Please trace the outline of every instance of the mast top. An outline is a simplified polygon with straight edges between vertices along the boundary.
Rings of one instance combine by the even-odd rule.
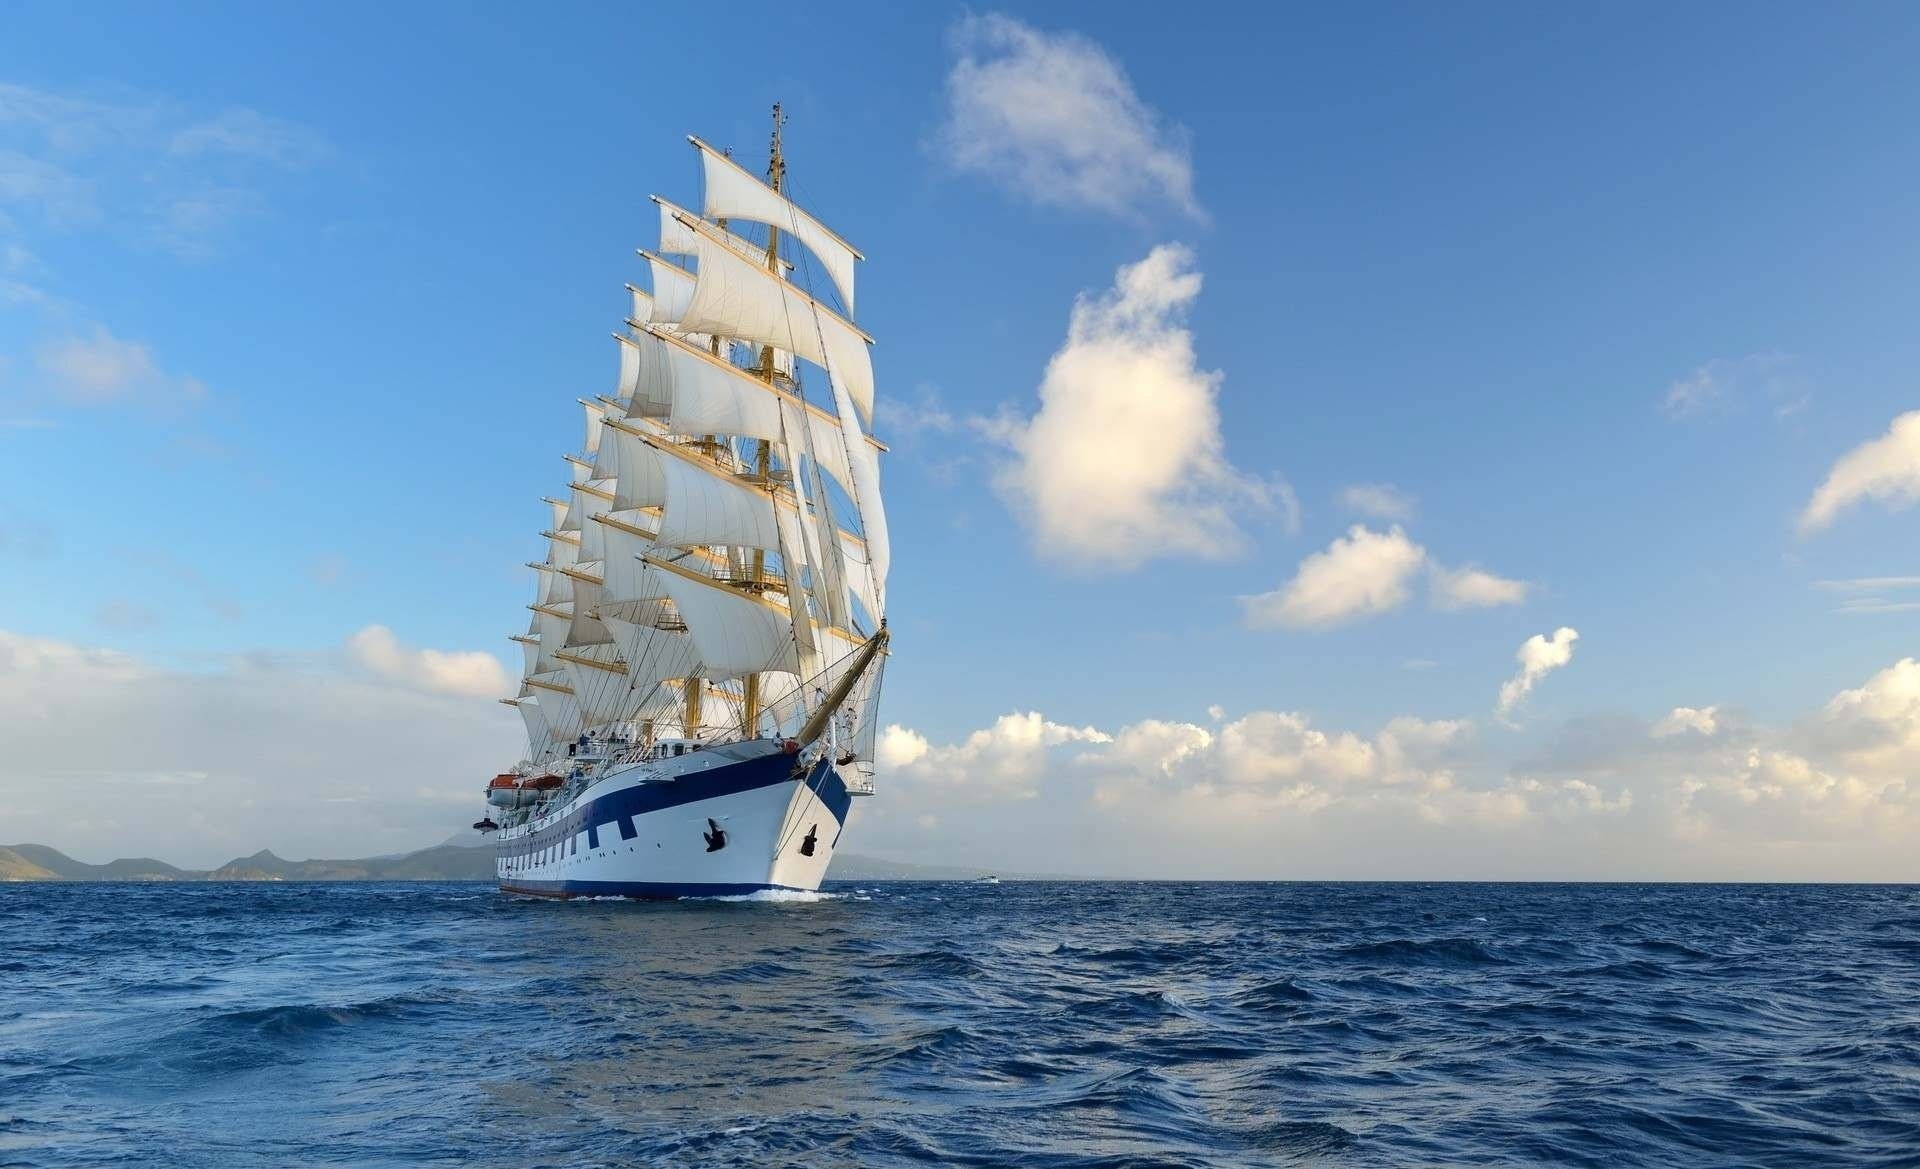
[[[768,183],[777,192],[783,190],[786,167],[782,150],[782,129],[787,118],[780,103],[776,102],[772,107],[772,127],[768,173]]]

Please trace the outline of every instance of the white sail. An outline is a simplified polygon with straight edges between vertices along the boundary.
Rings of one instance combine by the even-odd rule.
[[[554,606],[544,605],[535,609],[533,623],[538,632],[539,650],[533,667],[526,672],[526,676],[530,677],[558,669],[558,664],[553,655],[564,643],[571,621],[570,617]]]
[[[871,621],[877,623],[883,612],[876,580],[869,563],[866,543],[854,534],[843,530],[838,533],[845,581],[849,594],[863,606]]]
[[[651,197],[660,210],[659,252],[665,255],[697,255],[692,240],[695,232],[684,220],[690,221],[699,218],[691,212],[656,195]],[[709,225],[714,235],[741,257],[762,265],[766,264],[766,248],[722,229],[717,225]],[[792,266],[782,261],[783,269]]]
[[[807,524],[796,524],[810,569],[809,578],[817,605],[817,615],[823,624],[845,627],[851,623],[838,547],[837,531],[817,460],[809,461],[805,474],[795,475],[796,491],[812,495],[813,512]],[[802,663],[813,668],[809,673],[819,668],[813,663]],[[837,440],[833,445],[837,450],[841,446]]]
[[[890,540],[880,485],[878,456],[866,440],[848,403],[849,391],[838,377],[831,378],[853,484],[852,492],[866,545],[866,560],[873,579],[872,586],[877,609],[872,613],[876,620],[884,616],[886,580],[890,566]]]
[[[510,702],[520,713],[525,724],[530,743],[543,745],[551,739],[552,733],[545,719],[543,711],[536,698],[530,695]]]
[[[811,443],[823,466],[850,495],[855,489],[840,422],[834,415],[673,336],[650,333],[633,343],[643,350],[642,365],[645,371],[659,370],[664,383],[658,395],[669,404],[664,408],[669,432],[682,435],[722,434],[773,441],[794,441],[803,427],[811,433]]]
[[[601,586],[576,577],[574,583],[575,596],[565,646],[570,647],[611,644],[611,635],[595,614]]]
[[[628,283],[626,287],[631,297],[629,320],[638,325],[644,325],[652,319],[654,302],[652,295]]]
[[[735,254],[697,222],[692,224],[699,271],[692,296],[675,321],[680,329],[745,338],[786,349],[840,375],[864,420],[870,421],[874,391],[869,337],[843,318],[766,270]]]
[[[572,598],[571,580],[564,573],[575,564],[574,555],[576,546],[561,540],[556,540],[548,562],[537,566],[542,572],[538,603],[549,607],[570,602]]]
[[[629,663],[628,676],[630,683],[637,688],[648,688],[658,683],[695,676],[704,676],[706,671],[687,633],[623,620],[616,617],[608,621],[625,660]]]
[[[539,658],[539,642],[537,624],[530,623],[530,628],[526,634],[516,635],[509,639],[521,647],[523,655],[523,675],[530,674],[538,672]]]
[[[657,574],[639,559],[654,545],[653,539],[638,534],[629,519],[647,518],[638,513],[611,513],[599,517],[605,554],[602,563],[603,602],[617,602],[655,600],[667,596],[657,580]]]
[[[689,631],[700,659],[709,670],[728,678],[771,669],[798,671],[789,615],[784,607],[651,557],[648,562],[664,570],[663,581]]]
[[[585,412],[585,439],[583,450],[590,455],[598,451],[603,421],[605,414],[605,406],[595,401],[579,400]]]
[[[660,456],[649,447],[649,439],[642,431],[617,421],[609,427],[611,442],[619,450],[616,459],[621,472],[611,486],[610,510],[623,511],[661,506],[666,501],[666,480],[659,470]]]
[[[723,475],[689,458],[661,453],[658,465],[667,482],[667,498],[656,540],[661,545],[671,547],[710,545],[778,550],[778,541],[772,497],[768,492]]]
[[[542,705],[543,719],[552,738],[563,741],[579,733],[582,723],[580,707],[560,670],[556,669],[551,672],[526,678],[526,682]]]
[[[672,383],[659,358],[656,340],[648,325],[628,334],[612,334],[619,345],[621,366],[616,398],[625,404],[628,417],[634,419],[659,418],[665,416],[670,408]]]
[[[696,282],[693,274],[669,261],[643,250],[639,253],[648,261],[652,285],[652,304],[650,322],[673,324],[680,320],[692,298]]]
[[[624,666],[616,661],[616,647],[609,645],[564,651],[562,672],[579,705],[584,724],[590,728],[629,718],[629,687]]]
[[[854,312],[854,264],[863,256],[818,220],[700,139],[689,137],[689,141],[701,152],[704,176],[704,214],[710,218],[745,219],[773,226],[792,235],[817,256],[833,281],[848,312]]]

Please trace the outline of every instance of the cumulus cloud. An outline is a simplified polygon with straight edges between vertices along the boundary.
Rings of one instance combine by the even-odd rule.
[[[1396,524],[1383,533],[1356,524],[1324,550],[1305,557],[1292,578],[1276,591],[1240,598],[1244,621],[1249,627],[1326,630],[1401,608],[1411,598],[1414,580],[1423,568],[1429,572],[1430,603],[1435,610],[1450,611],[1524,603],[1531,586],[1527,582],[1504,578],[1473,565],[1451,570],[1433,559]]]
[[[1187,248],[1163,244],[1140,262],[1120,268],[1111,291],[1075,303],[1066,342],[1045,369],[1038,412],[1029,418],[1005,416],[986,426],[990,436],[1010,448],[1015,458],[995,477],[998,489],[1028,522],[1043,553],[1068,560],[1127,569],[1159,555],[1220,556],[1242,543],[1236,512],[1269,506],[1276,493],[1269,485],[1236,470],[1225,458],[1216,399],[1221,374],[1197,368],[1191,333],[1181,320],[1203,283]]]
[[[1417,509],[1417,501],[1415,497],[1390,483],[1361,483],[1347,486],[1340,493],[1341,504],[1349,510],[1380,520],[1406,522],[1412,519]]]
[[[437,693],[482,698],[506,697],[512,684],[508,672],[498,659],[485,651],[445,651],[404,647],[388,627],[372,624],[354,633],[347,641],[348,654],[357,665],[389,682]]]
[[[1718,708],[1713,705],[1704,708],[1676,707],[1654,725],[1651,733],[1656,739],[1689,733],[1705,736],[1713,736],[1719,728]]]
[[[1884,436],[1865,442],[1839,458],[1800,515],[1799,526],[1803,536],[1827,527],[1843,510],[1870,498],[1893,510],[1904,509],[1920,499],[1920,409],[1897,416]]]
[[[1159,115],[1139,98],[1123,66],[1102,47],[1075,33],[1048,34],[1001,13],[965,17],[952,31],[951,42],[956,58],[946,80],[947,109],[938,136],[940,152],[956,170],[980,174],[1034,203],[1133,217],[1149,206],[1166,203],[1198,219],[1202,214],[1195,199],[1187,131]]]
[[[1106,743],[1110,737],[1093,727],[1075,727],[1050,721],[1037,712],[1005,714],[990,727],[975,731],[958,744],[932,745],[918,733],[893,724],[883,729],[876,747],[876,765],[907,782],[935,785],[977,793],[988,792],[1002,796],[1030,796],[1048,761],[1050,749],[1072,743]]]
[[[523,754],[520,720],[494,701],[444,695],[349,668],[335,655],[238,654],[209,668],[178,669],[112,650],[0,631],[0,706],[7,710],[7,749],[0,759],[0,840],[46,843],[89,861],[150,854],[183,865],[210,866],[264,847],[293,858],[377,855],[427,846],[465,827],[481,809],[486,778]]]
[[[195,402],[205,397],[205,388],[197,379],[171,375],[162,370],[148,346],[116,337],[103,326],[95,325],[85,333],[52,341],[43,346],[38,357],[39,368],[53,394],[67,403],[85,406],[100,406],[127,403],[167,406]]]
[[[1510,715],[1545,675],[1568,664],[1573,656],[1574,643],[1579,637],[1577,630],[1562,626],[1550,636],[1535,634],[1522,643],[1515,656],[1521,671],[1501,686],[1496,707],[1497,713],[1504,719]]]
[[[1396,525],[1383,534],[1355,524],[1345,537],[1336,538],[1326,550],[1307,556],[1289,582],[1273,592],[1241,598],[1245,623],[1254,628],[1330,629],[1402,606],[1411,595],[1411,583],[1425,561],[1426,552]]]
[[[1734,727],[1722,707],[1676,708],[1653,722],[1613,716],[1529,759],[1503,758],[1466,719],[1395,716],[1371,731],[1330,726],[1299,710],[1261,710],[1206,723],[1146,717],[1103,734],[1063,736],[1013,784],[965,780],[959,773],[988,752],[978,748],[941,783],[883,760],[866,830],[945,859],[1017,869],[1127,876],[1697,879],[1912,879],[1920,842],[1920,662],[1905,658],[1783,727]],[[969,743],[1030,742],[1050,720],[1030,711],[949,745],[894,727],[907,759],[957,758]],[[938,819],[937,836],[915,826],[921,816]],[[1011,720],[1026,729],[1011,737],[999,730]]]
[[[1448,569],[1436,563],[1432,567],[1430,579],[1432,602],[1435,608],[1445,611],[1524,604],[1531,587],[1528,582],[1505,578],[1471,565],[1456,569]]]

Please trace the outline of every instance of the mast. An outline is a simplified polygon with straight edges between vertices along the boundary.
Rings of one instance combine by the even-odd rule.
[[[785,168],[782,146],[782,129],[785,119],[781,104],[777,102],[772,106],[772,127],[767,175],[769,186],[777,193],[783,193]],[[751,673],[743,681],[743,734],[750,738],[756,734],[760,711],[760,679],[758,673]],[[763,486],[772,491],[770,477],[771,443],[762,437],[755,444],[754,470]],[[766,256],[766,266],[777,278],[779,274],[779,227],[770,224]],[[775,382],[776,364],[772,345],[762,345],[760,377],[771,387]],[[755,588],[763,587],[765,578],[765,550],[754,549],[749,579]],[[792,590],[797,584],[797,575],[790,565],[786,567],[794,620],[805,620],[804,605]]]

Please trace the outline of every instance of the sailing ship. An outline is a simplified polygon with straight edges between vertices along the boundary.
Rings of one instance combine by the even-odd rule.
[[[545,500],[552,512],[528,629],[514,637],[525,655],[522,687],[511,699],[528,729],[527,757],[488,784],[489,814],[474,826],[495,836],[500,889],[522,895],[668,898],[818,889],[856,798],[873,793],[873,745],[888,635],[885,618],[889,541],[881,496],[870,336],[854,323],[854,268],[863,255],[789,197],[778,104],[764,181],[706,142],[690,136],[703,176],[698,213],[657,196],[658,249],[638,251],[650,275],[647,291],[628,284],[632,313],[616,333],[620,369],[613,394],[580,401],[587,426],[564,493]]]

